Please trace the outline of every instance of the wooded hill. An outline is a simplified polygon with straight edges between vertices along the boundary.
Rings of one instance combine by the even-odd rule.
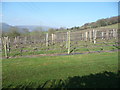
[[[86,23],[80,27],[75,27],[77,26],[70,28],[71,30],[76,29],[82,30],[92,28],[96,28],[105,26],[112,25],[118,23],[120,23],[120,16],[116,16],[109,18],[105,18],[97,20],[96,22]]]

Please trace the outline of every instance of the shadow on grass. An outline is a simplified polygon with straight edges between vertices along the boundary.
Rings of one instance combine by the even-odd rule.
[[[63,80],[62,79],[58,80],[52,80],[46,81],[44,84],[38,85],[37,89],[38,88],[119,88],[119,82],[118,84],[120,76],[120,72],[116,74],[117,73],[109,72],[106,71],[102,73],[92,74],[85,76],[80,76],[68,77],[67,79]],[[31,84],[23,85],[16,86],[15,88],[20,88],[25,89],[34,87],[32,86],[32,82]]]

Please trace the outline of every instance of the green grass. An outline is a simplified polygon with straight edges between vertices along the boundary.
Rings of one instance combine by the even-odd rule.
[[[50,56],[44,57],[46,56],[41,57],[29,58],[21,58],[3,59],[3,65],[2,63],[3,73],[3,88],[13,87],[14,88],[20,85],[23,85],[20,87],[26,86],[33,87],[38,87],[38,86],[43,84],[47,81],[50,80],[58,80],[62,79],[63,81],[67,79],[69,77],[80,76],[78,77],[87,75],[100,73],[106,71],[111,72],[115,72],[116,74],[118,67],[118,54],[117,52],[113,52],[111,53],[95,53],[80,55],[59,56]],[[50,85],[46,86],[44,87],[50,87]],[[53,81],[50,83],[47,84],[51,84]],[[57,81],[56,82],[57,85]],[[31,84],[29,83],[33,83]],[[28,85],[30,84],[30,86]]]
[[[120,25],[120,23],[116,23],[118,24],[107,25],[109,26],[99,27],[102,28],[111,28],[118,29],[118,25]]]

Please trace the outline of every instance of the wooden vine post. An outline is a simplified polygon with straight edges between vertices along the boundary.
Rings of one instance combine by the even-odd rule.
[[[56,35],[56,34],[54,34],[54,43],[55,45]]]
[[[70,30],[68,33],[68,54],[70,54]]]
[[[87,41],[88,36],[88,32],[85,32],[85,41]]]
[[[93,43],[96,44],[96,33],[97,31],[93,29]]]
[[[117,30],[113,29],[113,36],[116,40],[117,34]]]
[[[109,31],[107,29],[106,34],[106,38],[108,41],[109,37]]]
[[[10,39],[7,37],[3,37],[3,44],[5,53],[5,57],[8,58],[8,52],[10,52]]]
[[[48,46],[48,33],[46,33],[46,46]]]
[[[104,39],[104,32],[101,32],[102,36],[102,39]]]
[[[52,34],[52,44],[56,43],[55,42],[55,34]]]
[[[67,31],[66,40],[66,48],[68,48],[68,33]]]
[[[20,40],[18,35],[17,38],[16,36],[14,40],[15,46],[15,47],[17,50]]]
[[[8,38],[7,41],[7,50],[10,54],[10,38]]]
[[[92,42],[91,31],[89,31],[89,38],[90,42]]]

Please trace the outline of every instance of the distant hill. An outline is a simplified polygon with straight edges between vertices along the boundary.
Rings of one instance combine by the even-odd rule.
[[[94,22],[86,23],[83,25],[79,27],[73,27],[69,29],[74,30],[81,30],[93,28],[97,28],[110,26],[110,28],[112,24],[113,26],[118,23],[120,23],[120,16],[115,16],[113,17],[100,19]]]
[[[14,27],[5,23],[0,23],[0,27],[2,27],[2,31],[7,32],[8,32],[11,27]]]
[[[27,25],[19,26],[12,26],[8,24],[4,23],[0,23],[0,27],[2,27],[2,31],[5,32],[9,32],[10,28],[13,27],[17,27],[19,30],[19,32],[23,32],[23,29],[26,28],[30,31],[33,31],[39,28],[39,29],[43,29],[41,30],[46,31],[50,28],[52,27],[45,26],[41,26],[29,25],[25,26]]]

